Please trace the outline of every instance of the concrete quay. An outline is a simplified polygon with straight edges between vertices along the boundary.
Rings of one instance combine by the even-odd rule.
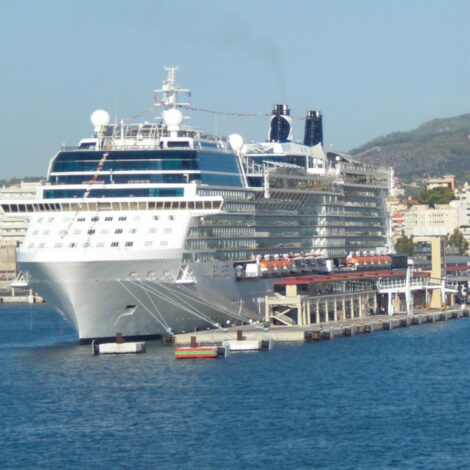
[[[301,326],[273,326],[265,327],[261,324],[237,326],[224,329],[215,329],[174,335],[174,346],[188,346],[196,342],[200,345],[219,344],[228,339],[236,339],[241,337],[245,340],[266,340],[270,338],[279,343],[304,342],[312,342],[324,340],[330,340],[341,337],[349,337],[358,334],[369,334],[373,332],[413,326],[461,318],[470,316],[470,310],[458,307],[442,311],[421,311],[409,316],[405,314],[385,315],[375,315],[335,322],[331,322]]]

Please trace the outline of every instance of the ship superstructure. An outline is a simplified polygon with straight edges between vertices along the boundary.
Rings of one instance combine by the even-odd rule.
[[[35,200],[1,203],[3,212],[29,216],[30,224],[25,238],[17,253],[19,265],[29,285],[58,310],[78,331],[81,341],[114,336],[117,332],[134,337],[185,331],[231,322],[239,317],[259,319],[266,293],[271,292],[274,278],[301,273],[326,271],[340,265],[350,252],[385,253],[388,248],[385,200],[389,184],[389,170],[365,165],[338,153],[325,153],[322,143],[322,120],[319,111],[310,111],[305,119],[304,143],[293,142],[290,111],[286,105],[276,105],[271,116],[267,142],[246,145],[238,134],[226,138],[209,135],[183,124],[182,107],[189,104],[178,102],[179,89],[175,81],[175,68],[168,68],[168,75],[160,92],[161,118],[156,122],[130,123],[126,121],[111,124],[109,115],[101,110],[92,114],[93,137],[81,141],[77,147],[64,147],[50,161],[47,180]]]

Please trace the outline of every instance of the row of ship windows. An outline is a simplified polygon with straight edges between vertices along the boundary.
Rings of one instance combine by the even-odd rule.
[[[101,210],[125,211],[134,210],[182,210],[219,209],[223,202],[219,200],[215,201],[168,200],[162,201],[126,201],[124,200],[111,202],[107,201],[91,202],[82,200],[83,201],[70,203],[71,202],[45,202],[29,204],[23,203],[19,204],[15,203],[10,203],[0,204],[5,213],[32,212],[51,212],[82,211],[93,212]]]
[[[205,226],[195,227],[191,228],[189,236],[192,238],[209,238],[225,236],[233,237],[234,236],[269,236],[276,234],[285,236],[308,235],[312,235],[326,231],[329,233],[335,233],[347,231],[353,233],[361,228],[363,232],[366,227],[370,230],[380,231],[384,230],[381,224],[360,224],[340,223],[336,224],[324,223],[316,223],[316,224],[301,226],[274,226],[260,224],[256,225],[243,227],[237,226],[231,227]]]
[[[183,254],[183,262],[188,263],[196,261],[202,262],[219,261],[230,261],[251,260],[255,260],[256,253],[252,251],[219,251],[215,253],[212,252],[188,253]],[[346,250],[341,247],[331,248],[323,247],[319,250],[324,254],[330,256],[345,256]],[[272,251],[271,254],[281,254],[278,252]],[[268,255],[268,252],[263,253]]]
[[[105,161],[102,167],[102,171],[130,171],[153,170],[157,171],[168,170],[198,170],[198,163],[194,160],[155,160],[153,161],[141,160],[121,161],[123,160]],[[94,161],[70,161],[66,162],[55,162],[53,165],[52,172],[72,172],[95,171],[98,163]],[[74,182],[73,177],[70,182]]]
[[[128,248],[133,247],[134,243],[135,242],[129,241],[122,243],[118,241],[114,241],[110,243],[100,242],[93,244],[90,242],[85,242],[81,244],[77,242],[72,242],[65,244],[61,242],[56,243],[52,246],[55,248],[64,248],[62,247],[72,248],[81,247],[86,248],[91,247],[102,248],[107,246],[112,248],[119,247],[124,247]],[[156,246],[165,247],[169,245],[169,240],[164,240],[157,243],[151,240],[144,241],[144,247],[149,247]],[[28,249],[39,248],[46,248],[46,242],[42,242],[36,245],[33,243],[29,243],[27,246]]]
[[[297,229],[285,229],[281,228],[277,229],[267,228],[262,231],[263,227],[258,227],[258,230],[253,229],[240,229],[235,231],[227,230],[222,230],[218,231],[212,230],[207,231],[191,230],[188,238],[193,239],[219,239],[222,237],[232,238],[237,237],[255,237],[256,239],[263,238],[269,238],[273,236],[289,238],[307,236],[311,237],[320,236],[326,236],[345,233],[344,227],[308,227]],[[357,232],[362,234],[364,232]]]
[[[228,190],[210,189],[198,188],[198,195],[205,196],[222,196],[226,198],[235,199],[239,199],[244,200],[251,199],[255,196],[253,192],[245,191]]]
[[[46,219],[43,217],[39,217],[36,222],[39,223],[45,222],[50,223],[54,222],[54,217],[50,217]],[[108,216],[101,219],[107,222],[110,222],[114,220],[113,216]],[[86,222],[88,218],[84,217],[78,217],[75,222]],[[90,218],[90,222],[96,222],[100,221],[100,217],[94,216]],[[65,222],[69,222],[74,219],[71,217],[65,217],[60,221]],[[122,222],[127,220],[127,216],[121,216],[116,219],[117,220]],[[133,216],[131,220],[136,221],[140,221],[142,217],[138,216]],[[167,220],[172,221],[176,219],[174,215],[167,216]],[[154,215],[152,218],[153,221],[157,221],[160,220],[160,216]]]
[[[260,239],[223,239],[201,240],[187,239],[185,245],[186,249],[196,251],[217,250],[258,249],[272,249],[281,250],[288,249],[289,251],[294,250],[307,251],[312,248],[329,246],[334,247],[338,247],[343,245],[344,236],[333,239],[317,239],[313,240],[309,238],[272,238],[264,240]]]
[[[147,230],[147,233],[153,234],[157,234],[157,228],[152,227]],[[79,229],[72,230],[72,235],[80,235],[83,231]],[[163,229],[163,231],[166,235],[172,232],[172,228],[168,227]],[[89,235],[94,235],[97,231],[94,229],[90,229],[86,232],[88,236]],[[119,228],[114,230],[114,234],[122,234],[124,229]],[[132,228],[127,231],[127,233],[132,234],[137,233],[137,228]],[[109,229],[103,229],[98,233],[103,234],[109,234]],[[42,233],[43,236],[46,236],[50,234],[50,230],[44,230]],[[34,230],[32,233],[33,237],[39,235],[39,230]]]
[[[78,198],[84,198],[86,197],[95,198],[110,197],[108,198],[119,197],[182,197],[184,194],[184,188],[117,188],[94,189],[93,188],[88,190],[84,189],[67,189],[43,190],[43,199]]]

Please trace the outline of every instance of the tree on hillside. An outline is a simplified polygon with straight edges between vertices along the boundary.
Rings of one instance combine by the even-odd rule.
[[[418,196],[418,200],[421,204],[425,204],[433,207],[437,204],[447,204],[451,201],[455,199],[454,193],[451,188],[443,187],[436,187],[429,190],[423,190]]]
[[[397,253],[405,253],[409,255],[410,256],[412,256],[413,252],[413,238],[412,236],[408,237],[403,233],[402,232],[402,237],[398,239],[396,243],[395,244],[395,249]]]
[[[452,234],[447,238],[446,243],[447,246],[457,247],[459,251],[459,255],[465,255],[467,251],[468,247],[468,242],[465,240],[463,235],[459,228],[455,228]]]

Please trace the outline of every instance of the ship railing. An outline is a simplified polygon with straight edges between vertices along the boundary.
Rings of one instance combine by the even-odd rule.
[[[101,137],[102,141],[97,150],[96,144],[85,147],[76,146],[62,146],[60,151],[92,151],[103,150],[110,143],[113,149],[128,150],[157,150],[161,149],[161,139],[170,137],[170,134],[166,131],[152,132],[143,134],[139,133],[134,134],[126,132],[122,135],[117,133],[103,134]],[[197,140],[227,143],[227,137],[205,134],[195,130],[181,130],[177,132],[179,138],[191,138]],[[187,149],[187,145],[182,144],[181,147],[176,146],[172,146],[171,149],[178,149],[182,148]],[[224,150],[223,147],[216,150]],[[197,148],[204,148],[198,145]]]
[[[246,156],[242,162],[245,168],[245,171],[248,176],[263,176],[264,172],[264,166],[256,163],[249,159]]]
[[[349,163],[341,162],[340,164],[342,169],[355,173],[366,173],[374,175],[384,175],[388,176],[390,169],[382,167],[364,163],[360,162],[356,163]]]

